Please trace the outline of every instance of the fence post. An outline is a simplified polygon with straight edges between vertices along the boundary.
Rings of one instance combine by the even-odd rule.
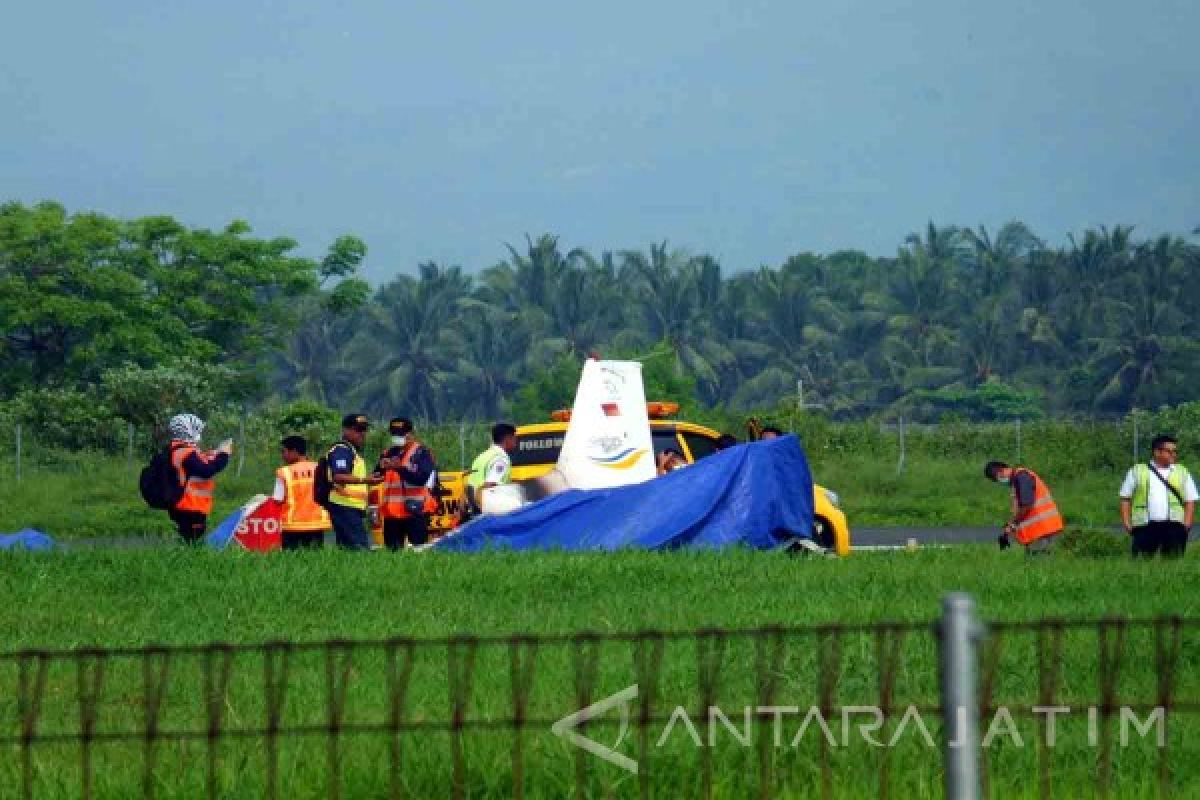
[[[945,726],[944,767],[946,800],[977,800],[980,796],[980,769],[979,708],[976,693],[976,645],[981,635],[981,628],[975,616],[974,601],[968,593],[956,592],[944,596],[942,604],[943,613],[939,625],[940,672],[941,699]]]
[[[242,475],[245,460],[246,444],[245,421],[245,410],[244,408],[239,420],[238,462],[236,472],[237,478]]]
[[[901,415],[898,422],[899,448],[899,456],[897,470],[899,474],[903,474],[905,466],[906,460],[905,433],[905,424],[904,417]]]
[[[466,425],[465,420],[460,422],[459,430],[460,452],[460,469],[465,470],[467,467],[465,459],[466,447],[465,439],[466,435]]]
[[[21,472],[22,450],[22,426],[18,422],[15,427],[15,481],[20,484],[22,476]]]
[[[1140,456],[1140,436],[1138,416],[1135,409],[1132,413],[1133,433],[1133,463],[1138,463]]]

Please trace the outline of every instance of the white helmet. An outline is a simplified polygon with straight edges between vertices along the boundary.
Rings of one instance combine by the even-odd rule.
[[[198,417],[189,413],[182,413],[171,418],[168,424],[170,435],[174,439],[194,444],[198,442],[205,427],[205,423]]]

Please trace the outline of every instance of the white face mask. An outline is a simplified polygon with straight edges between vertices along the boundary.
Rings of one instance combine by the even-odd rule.
[[[406,444],[408,437],[406,436],[392,436],[392,443],[393,445],[402,447]]]

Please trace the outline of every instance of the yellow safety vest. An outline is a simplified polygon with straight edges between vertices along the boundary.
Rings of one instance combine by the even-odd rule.
[[[330,480],[331,486],[329,502],[338,505],[358,510],[365,511],[368,507],[369,486],[365,483],[347,484],[341,484],[333,483],[332,463],[330,463]],[[350,475],[356,478],[365,479],[368,475],[367,464],[356,448],[348,442],[342,442],[338,444],[348,446],[354,454],[354,459]],[[331,447],[330,454],[334,451]]]
[[[282,518],[282,530],[288,533],[300,533],[321,532],[329,529],[331,524],[327,512],[314,501],[314,474],[316,463],[309,461],[302,461],[292,465],[279,468],[275,474],[283,483],[285,488],[284,507]]]

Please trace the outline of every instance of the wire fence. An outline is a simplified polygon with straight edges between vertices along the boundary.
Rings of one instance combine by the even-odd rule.
[[[1200,783],[1200,619],[1002,621],[978,628],[968,615],[951,624],[949,613],[937,622],[661,632],[497,636],[21,651],[0,655],[0,744],[10,755],[0,762],[0,795],[7,797],[388,797],[921,797],[1196,796]],[[977,669],[946,670],[956,657]]]
[[[1186,453],[1200,446],[1200,439],[1189,421],[1140,412],[1113,419],[1076,419],[973,423],[915,424],[901,416],[873,422],[832,422],[815,416],[784,426],[798,434],[811,454],[818,457],[823,453],[870,452],[895,464],[899,474],[919,466],[922,457],[971,456],[1004,459],[1014,463],[1055,463],[1067,458],[1073,465],[1096,466],[1127,465],[1148,458],[1152,436],[1164,432],[1177,434]],[[122,459],[128,472],[139,468],[156,447],[162,447],[161,432],[128,424],[116,425],[102,440],[74,448],[66,432],[13,423],[0,426],[0,438],[11,457],[0,460],[0,470],[18,482],[40,466],[70,467],[73,458],[103,454],[112,459]],[[235,441],[233,473],[240,477],[246,470],[259,472],[277,467],[279,442],[285,432],[306,435],[313,453],[333,443],[338,436],[335,429],[316,429],[282,432],[271,420],[251,415],[229,415],[219,418],[206,434],[211,445],[227,437]],[[434,451],[443,470],[465,469],[476,455],[490,444],[490,423],[431,424],[417,420],[417,436]],[[372,454],[387,447],[386,431],[376,429],[368,438],[367,449]]]

